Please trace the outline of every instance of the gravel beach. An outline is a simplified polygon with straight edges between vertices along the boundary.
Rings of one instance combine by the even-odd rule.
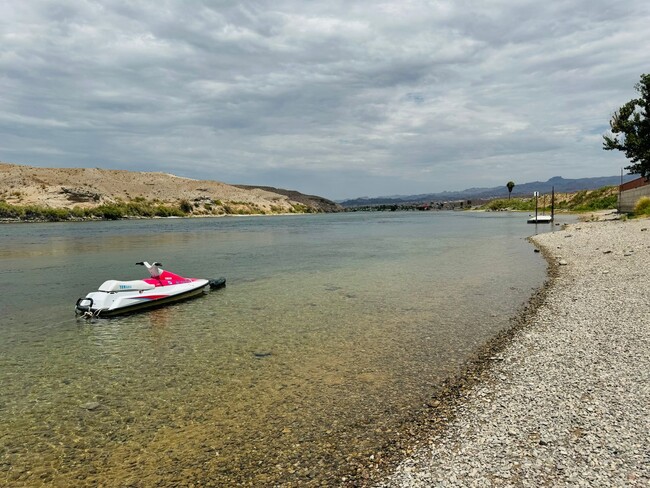
[[[486,379],[470,389],[465,400],[459,403],[449,426],[430,440],[429,444],[401,463],[390,477],[379,484],[378,488],[446,486],[490,487],[495,486],[531,487],[548,486],[631,487],[650,485],[650,219],[572,224],[564,230],[535,236],[532,241],[543,250],[555,272],[544,301],[493,362]]]

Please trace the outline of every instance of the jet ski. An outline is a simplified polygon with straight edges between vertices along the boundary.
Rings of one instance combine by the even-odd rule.
[[[225,278],[212,279],[186,278],[162,269],[161,263],[155,262],[151,264],[145,261],[136,264],[146,267],[150,275],[148,279],[126,281],[110,280],[104,282],[97,291],[89,293],[84,297],[78,299],[75,306],[75,314],[89,318],[110,316],[129,313],[160,306],[200,295],[212,289],[216,289],[225,286]]]

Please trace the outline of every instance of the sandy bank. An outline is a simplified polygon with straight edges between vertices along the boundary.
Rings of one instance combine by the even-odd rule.
[[[550,287],[545,291],[544,300],[487,371],[486,379],[470,388],[464,401],[456,405],[452,423],[431,439],[429,444],[401,463],[381,487],[481,486],[650,486],[650,220],[616,221],[573,224],[563,231],[535,236],[533,241],[543,248],[556,271]]]

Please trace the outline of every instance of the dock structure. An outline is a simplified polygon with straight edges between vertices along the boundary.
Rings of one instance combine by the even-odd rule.
[[[551,215],[538,214],[538,202],[539,192],[534,192],[535,200],[535,215],[530,217],[526,222],[530,224],[547,223],[552,223],[554,220],[554,187],[552,187],[551,206]],[[545,202],[544,200],[543,211],[544,213],[545,206]]]

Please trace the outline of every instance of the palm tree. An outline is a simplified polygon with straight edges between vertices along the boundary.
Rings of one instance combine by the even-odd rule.
[[[509,181],[506,185],[507,188],[509,192],[509,200],[513,189],[515,185],[516,184],[512,181]]]

